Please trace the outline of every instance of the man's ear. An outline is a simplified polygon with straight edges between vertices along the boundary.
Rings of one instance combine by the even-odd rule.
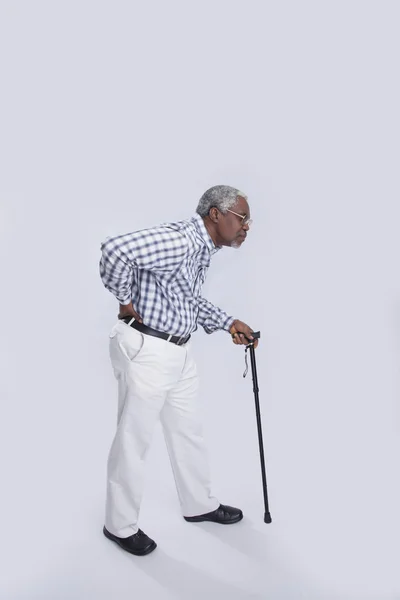
[[[212,207],[209,212],[209,217],[214,223],[218,223],[219,216],[219,212],[217,208],[213,207]]]

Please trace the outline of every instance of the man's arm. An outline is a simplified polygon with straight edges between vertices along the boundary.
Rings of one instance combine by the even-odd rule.
[[[253,331],[247,324],[231,316],[205,299],[200,296],[199,303],[199,311],[198,322],[204,329],[206,333],[210,334],[218,330],[224,330],[231,333],[233,342],[238,345],[247,344],[253,339],[251,335]],[[257,346],[257,339],[254,345]]]
[[[210,302],[201,296],[198,301],[199,311],[198,322],[204,329],[206,333],[210,334],[218,330],[224,330],[229,331],[235,319],[219,308],[215,306]]]
[[[179,232],[167,226],[159,226],[153,228],[108,238],[101,245],[102,255],[100,261],[100,275],[104,285],[117,299],[122,306],[129,306],[131,302],[131,291],[135,269],[143,269],[155,272],[165,272],[172,271],[179,266],[185,256],[188,249],[188,242],[186,237]]]

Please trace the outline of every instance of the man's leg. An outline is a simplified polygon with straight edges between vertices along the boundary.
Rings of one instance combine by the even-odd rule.
[[[211,495],[211,488],[207,453],[203,437],[201,418],[198,405],[198,380],[196,366],[190,350],[190,343],[180,349],[185,352],[185,362],[183,370],[179,379],[174,387],[168,394],[161,413],[161,420],[183,515],[189,516],[212,512],[220,506],[219,501]]]
[[[110,334],[110,357],[118,383],[118,421],[117,430],[110,451],[107,464],[107,493],[105,527],[112,534],[121,538],[130,536],[138,531],[138,519],[144,484],[144,471],[146,458],[156,423],[168,392],[178,378],[183,366],[182,356],[171,350],[166,342],[143,334],[121,322],[114,327]]]

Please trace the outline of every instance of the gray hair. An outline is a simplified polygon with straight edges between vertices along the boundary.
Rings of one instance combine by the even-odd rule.
[[[211,208],[216,207],[220,212],[225,213],[234,206],[237,201],[238,196],[248,199],[246,195],[237,189],[230,186],[222,185],[218,185],[210,188],[204,193],[199,202],[196,211],[200,216],[204,217],[208,215]]]

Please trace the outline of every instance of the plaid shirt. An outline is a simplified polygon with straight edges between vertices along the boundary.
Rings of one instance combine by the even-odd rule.
[[[229,330],[234,318],[201,297],[201,288],[206,276],[212,255],[220,249],[214,245],[201,217],[197,214],[190,219],[166,224],[122,235],[107,238],[101,245],[100,275],[104,285],[117,299],[123,305],[131,303],[147,326],[174,335],[185,336],[195,331],[199,323],[208,334],[220,329]]]

